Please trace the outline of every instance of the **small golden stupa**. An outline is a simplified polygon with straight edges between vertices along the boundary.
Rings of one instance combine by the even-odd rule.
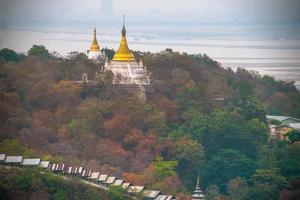
[[[113,61],[127,61],[127,62],[131,61],[135,61],[135,57],[131,50],[129,49],[126,38],[125,20],[125,16],[123,19],[123,28],[121,32],[122,34],[121,42],[119,48],[115,54],[113,58]]]
[[[94,35],[91,47],[90,46],[90,51],[95,52],[100,52],[100,47],[97,40],[96,35],[96,29],[94,26]]]

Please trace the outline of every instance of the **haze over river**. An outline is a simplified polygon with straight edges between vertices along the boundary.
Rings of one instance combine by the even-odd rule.
[[[191,53],[204,53],[216,60],[225,67],[230,67],[235,70],[238,67],[243,67],[247,69],[256,71],[263,75],[267,74],[273,76],[277,79],[286,80],[294,80],[298,89],[300,89],[300,28],[296,27],[282,26],[259,26],[243,25],[245,26],[229,25],[152,25],[131,24],[127,24],[127,38],[130,49],[135,50],[157,52],[161,51],[167,48],[171,48],[176,51]],[[93,25],[84,25],[78,26],[47,28],[48,27],[38,28],[0,29],[0,48],[10,48],[19,52],[27,52],[33,44],[44,45],[51,51],[55,51],[64,56],[69,52],[73,51],[84,52],[89,48],[91,43],[93,30]],[[117,49],[120,41],[120,36],[121,24],[105,26],[106,25],[97,26],[97,36],[101,47],[105,47]]]

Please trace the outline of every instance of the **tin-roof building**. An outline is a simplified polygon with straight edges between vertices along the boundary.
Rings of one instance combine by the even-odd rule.
[[[92,172],[90,177],[88,178],[91,180],[97,180],[99,178],[100,172]]]
[[[0,154],[0,162],[3,162],[5,159],[6,155],[4,154]]]
[[[145,200],[149,200],[154,199],[160,194],[160,191],[154,190],[144,190],[143,192],[144,198]]]
[[[131,185],[131,183],[123,182],[122,187],[123,189],[127,190]]]
[[[171,195],[159,195],[154,199],[157,200],[174,200],[175,198]]]
[[[45,169],[49,167],[50,161],[41,161],[40,163],[40,167]]]
[[[106,174],[101,174],[98,179],[98,182],[103,183],[105,183],[108,177],[108,175]]]
[[[267,120],[272,123],[272,121],[276,121],[280,123],[282,125],[287,125],[291,123],[300,123],[300,119],[295,118],[287,116],[280,116],[270,115],[266,115]]]
[[[23,160],[21,164],[21,165],[26,166],[36,166],[40,165],[40,158],[36,158],[34,159],[23,159]]]
[[[115,183],[114,181],[113,186],[122,186],[122,185],[124,181],[120,179],[116,180],[115,179]]]
[[[113,184],[116,179],[116,177],[108,177],[106,181],[105,180],[105,184],[109,185],[112,184]]]
[[[143,191],[144,190],[144,186],[129,186],[128,191],[130,193],[139,193]]]
[[[4,161],[5,163],[10,164],[20,164],[22,162],[23,158],[22,156],[6,156],[5,160]]]

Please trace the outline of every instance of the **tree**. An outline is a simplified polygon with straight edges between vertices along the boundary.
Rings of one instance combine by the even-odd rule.
[[[63,190],[58,190],[54,195],[54,199],[57,200],[64,200],[68,199],[68,194]]]
[[[46,58],[50,58],[50,56],[51,56],[49,52],[45,47],[46,46],[40,45],[33,45],[33,47],[28,51],[28,55],[31,56],[36,56],[44,59]]]
[[[286,178],[282,176],[278,173],[278,170],[270,169],[260,169],[256,171],[252,178],[254,182],[254,184],[265,184],[273,186],[276,186],[278,189],[279,190],[286,186],[287,186],[288,182]]]
[[[16,52],[12,50],[7,48],[4,48],[0,50],[0,61],[3,60],[5,62],[10,62],[10,61],[14,62],[18,62],[24,59],[26,57],[23,55],[17,54]]]
[[[104,53],[105,53],[105,55],[109,58],[107,59],[112,60],[115,53],[115,50],[114,49],[104,48],[100,50]]]
[[[178,163],[177,161],[166,161],[161,157],[157,157],[154,161],[153,163],[155,172],[161,180],[162,179],[166,177],[171,176],[172,176],[176,174],[175,168],[177,167]]]
[[[246,120],[257,119],[258,119],[263,122],[266,122],[266,113],[264,108],[260,101],[259,101],[257,97],[252,95],[253,96],[249,96],[243,101],[242,101],[240,106],[241,108],[240,113],[244,116]]]
[[[252,200],[256,199],[263,200],[271,200],[278,199],[279,195],[279,193],[276,187],[268,185],[262,184],[258,184],[260,185],[256,185],[253,187],[248,188],[244,193],[240,199],[243,200]]]
[[[174,157],[178,162],[177,171],[182,180],[185,185],[191,189],[194,187],[194,182],[195,184],[196,179],[195,175],[199,174],[200,168],[203,167],[205,160],[205,153],[204,149],[202,145],[193,140],[184,138],[180,138],[175,142],[175,146],[176,150],[174,153]]]
[[[8,155],[22,155],[26,157],[33,155],[33,150],[21,144],[19,139],[6,139],[0,142],[0,152],[4,153]]]
[[[277,155],[278,165],[279,163],[280,174],[290,179],[291,178],[295,178],[300,176],[300,143],[296,143],[288,145],[287,145],[278,151]]]
[[[251,158],[255,159],[259,149],[262,145],[267,144],[268,136],[268,130],[266,125],[262,122],[256,119],[253,119],[249,121],[246,121],[239,116],[238,114],[227,111],[215,110],[217,111],[212,112],[207,120],[207,123],[203,129],[202,137],[200,137],[200,141],[204,147],[208,157],[210,157],[215,154],[219,151],[227,148],[236,150],[246,155]]]
[[[247,184],[244,179],[241,178],[241,177],[237,177],[235,178],[230,180],[227,186],[227,192],[229,195],[231,200],[239,200],[243,194],[244,192],[247,188]]]
[[[218,200],[221,194],[220,193],[219,189],[217,185],[211,185],[207,188],[206,192],[207,194],[206,198],[207,196],[207,200]]]
[[[126,190],[121,187],[115,186],[111,186],[113,187],[110,187],[108,191],[109,195],[110,198],[114,200],[128,200],[130,199],[128,195],[127,197]]]
[[[244,178],[249,180],[249,179],[255,170],[255,162],[251,160],[242,154],[234,150],[226,149],[221,151],[209,160],[202,173],[202,181],[206,187],[210,185],[214,184],[220,187],[221,191],[225,191],[226,186],[231,179],[238,177]]]
[[[31,191],[33,189],[34,185],[38,184],[38,181],[41,181],[38,178],[38,173],[35,171],[31,169],[27,169],[27,170],[22,171],[22,173],[14,178],[13,180],[14,184],[24,191],[27,192]]]
[[[290,131],[287,135],[289,140],[293,143],[300,141],[300,131],[294,130]]]

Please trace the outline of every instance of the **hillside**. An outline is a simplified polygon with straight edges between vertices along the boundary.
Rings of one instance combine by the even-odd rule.
[[[0,168],[0,195],[0,199],[7,200],[11,199],[15,200],[24,199],[38,200],[43,199],[80,199],[103,200],[107,200],[111,199],[109,196],[108,192],[100,190],[71,179],[65,179],[61,177],[46,173],[42,173],[36,169],[28,169],[14,168],[10,167],[4,168],[2,165]]]
[[[143,60],[144,64],[151,73],[151,81],[155,83],[151,96],[144,101],[124,91],[117,94],[110,89],[111,79],[110,74],[103,72],[102,68],[82,54],[74,52],[65,58],[56,57],[48,52],[44,47],[34,46],[27,57],[6,49],[0,51],[0,152],[13,155],[39,156],[52,160],[64,160],[93,169],[123,177],[127,181],[137,185],[144,185],[151,189],[157,189],[168,194],[175,194],[182,199],[192,191],[198,175],[200,176],[201,186],[211,200],[219,196],[225,199],[277,199],[282,189],[288,187],[289,180],[300,176],[300,143],[289,144],[284,142],[269,143],[269,134],[265,114],[273,114],[300,117],[300,94],[292,83],[274,80],[274,78],[247,71],[241,68],[236,72],[224,68],[204,54],[192,55],[174,52],[169,49],[159,53],[149,53],[135,52],[136,57]],[[97,87],[81,86],[73,82],[80,79],[85,71],[92,80],[96,71],[100,74]],[[112,55],[112,50],[105,50]]]

